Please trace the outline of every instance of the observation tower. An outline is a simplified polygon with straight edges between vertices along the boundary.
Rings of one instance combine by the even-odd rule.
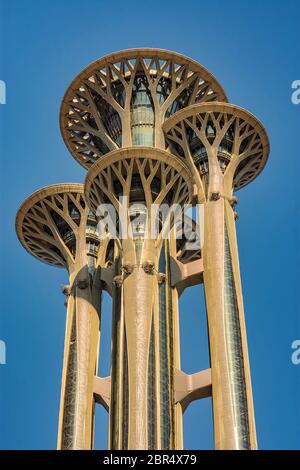
[[[211,396],[213,404],[215,449],[253,449],[257,448],[249,362],[235,228],[236,213],[234,209],[237,200],[233,193],[254,179],[262,170],[268,157],[269,145],[265,130],[256,118],[246,111],[229,103],[221,85],[202,65],[180,54],[164,50],[143,48],[126,50],[106,56],[92,63],[75,78],[64,95],[60,113],[60,127],[65,144],[75,160],[87,170],[85,184],[58,184],[38,191],[24,202],[17,215],[17,233],[22,244],[33,255],[47,264],[68,268],[70,283],[64,289],[67,296],[67,320],[57,449],[93,449],[94,405],[101,404],[109,413],[108,448],[114,450],[139,449],[183,449],[182,415],[191,401]],[[179,296],[188,287],[203,283],[205,292],[211,368],[191,375],[185,374],[180,365]],[[101,315],[101,293],[105,289],[112,297],[111,371],[109,377],[97,377]],[[180,218],[185,214],[185,204],[197,206],[199,224],[185,215],[183,228]],[[107,216],[111,208],[115,215],[114,224],[107,229]],[[191,246],[189,236],[191,230],[200,243]]]

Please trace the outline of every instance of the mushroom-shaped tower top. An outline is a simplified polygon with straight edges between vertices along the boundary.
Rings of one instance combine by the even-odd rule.
[[[164,140],[161,126],[165,119],[177,111],[191,104],[217,100],[227,101],[224,91],[216,79],[202,65],[180,54],[160,49],[143,48],[121,51],[104,57],[92,63],[79,74],[70,85],[63,99],[60,115],[60,126],[65,143],[73,156],[84,168],[89,168],[98,158],[112,150],[133,145],[152,146],[164,149]]]
[[[182,205],[191,201],[193,190],[193,181],[191,172],[181,159],[165,151],[146,147],[131,147],[112,152],[94,164],[87,174],[85,185],[85,197],[92,210],[96,213],[99,205],[111,202],[118,212],[120,206],[119,197],[127,197],[128,205],[136,201],[145,203],[149,210],[153,204],[159,205],[165,203]]]
[[[71,270],[78,258],[86,257],[87,255],[96,256],[99,245],[99,238],[97,233],[95,216],[90,212],[85,203],[82,184],[56,184],[41,189],[32,194],[21,206],[16,216],[16,230],[19,240],[26,250],[38,259],[48,264],[60,267],[65,267]],[[86,244],[86,250],[79,249],[77,244],[81,243],[81,238]]]
[[[216,178],[216,172],[228,176],[227,180],[230,184],[230,190],[238,190],[258,176],[265,166],[269,152],[269,142],[267,134],[262,124],[249,112],[237,106],[227,103],[213,102],[193,105],[174,114],[163,125],[165,135],[170,147],[170,151],[186,159],[194,170],[195,179],[200,178],[204,186],[208,187],[209,181]]]

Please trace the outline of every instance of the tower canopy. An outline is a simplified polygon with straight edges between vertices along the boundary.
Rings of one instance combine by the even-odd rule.
[[[65,143],[73,156],[83,167],[88,168],[101,156],[113,150],[134,145],[164,147],[164,141],[161,126],[165,119],[177,111],[192,104],[213,101],[227,101],[224,90],[212,74],[197,62],[180,54],[160,49],[131,49],[112,54],[95,61],[86,68],[73,80],[63,99],[60,115],[61,130]]]
[[[16,218],[16,229],[19,240],[27,251],[41,261],[54,266],[71,268],[78,256],[82,256],[78,249],[79,237],[85,236],[86,242],[86,255],[96,256],[99,246],[99,239],[96,224],[96,218],[89,210],[85,202],[82,184],[56,184],[41,189],[35,192],[21,205]]]
[[[199,175],[204,186],[208,183],[209,175],[212,169],[213,159],[217,158],[221,172],[225,175],[231,174],[232,189],[237,190],[241,188],[258,176],[265,166],[269,152],[269,142],[267,134],[263,126],[256,117],[247,111],[237,106],[227,103],[213,102],[196,104],[177,112],[164,123],[163,127],[170,151],[184,158]]]

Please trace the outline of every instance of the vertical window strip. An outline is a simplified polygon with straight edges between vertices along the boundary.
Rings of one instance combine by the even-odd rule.
[[[143,75],[135,77],[132,94],[131,115],[132,145],[143,146],[154,146],[154,113],[152,100],[150,91],[149,91],[146,77]]]
[[[166,294],[167,284],[163,283],[158,286],[159,292],[159,328],[160,360],[160,402],[161,410],[160,408],[161,426],[161,446],[162,450],[166,450],[170,449],[171,423],[171,418],[170,411],[171,407],[170,398],[170,382],[169,371],[168,336],[167,313]],[[165,244],[164,244],[160,254],[159,267],[159,271],[166,274],[166,261]]]
[[[63,424],[62,447],[63,450],[69,450],[74,448],[75,432],[75,423],[76,401],[77,379],[77,351],[76,328],[76,311],[74,306],[70,341],[69,346],[68,364],[67,369],[65,390],[64,405]]]
[[[143,250],[144,239],[136,239],[134,240],[137,263],[140,264],[142,252]]]
[[[150,342],[149,354],[148,367],[148,450],[155,450],[157,447],[156,418],[157,414],[156,403],[156,378],[155,355],[155,349],[154,326],[153,316],[152,319],[151,331]]]
[[[112,339],[111,362],[111,382],[115,385],[111,388],[110,417],[110,446],[112,450],[118,449],[121,430],[119,425],[122,421],[121,412],[121,401],[123,404],[123,396],[120,396],[120,391],[121,387],[120,380],[120,369],[122,366],[122,351],[120,351],[121,321],[121,300],[122,298],[121,289],[115,288],[114,291],[113,319],[112,320]],[[119,267],[119,259],[116,258],[117,267]]]
[[[126,331],[124,326],[124,349],[123,372],[123,405],[122,428],[122,450],[128,450],[128,437],[129,407],[129,403],[128,398],[129,394],[128,377],[128,363],[127,344]]]
[[[231,384],[233,395],[233,402],[235,418],[240,448],[245,449],[250,449],[250,437],[248,415],[247,397],[246,392],[243,353],[240,326],[238,306],[233,273],[231,255],[227,229],[226,223],[225,226],[225,243],[224,288],[224,304],[225,326],[226,336],[228,348],[229,362],[229,371],[231,379]]]
[[[174,449],[175,439],[175,429],[174,425],[175,419],[175,411],[174,406],[172,406],[173,395],[172,395],[174,388],[173,378],[174,376],[174,339],[173,316],[173,303],[171,282],[170,269],[170,249],[169,242],[167,239],[165,243],[166,247],[167,260],[166,267],[166,287],[167,295],[168,303],[167,301],[168,309],[168,330],[169,348],[168,346],[169,354],[169,368],[170,394],[170,415],[171,419],[170,426],[170,449]]]

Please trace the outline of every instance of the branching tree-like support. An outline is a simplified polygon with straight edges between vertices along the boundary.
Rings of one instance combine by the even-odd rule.
[[[232,105],[220,103],[212,103],[192,106],[177,113],[164,123],[164,130],[172,152],[183,157],[193,172],[198,191],[198,202],[204,204],[204,210],[201,222],[204,226],[204,237],[202,250],[204,274],[204,282],[209,329],[212,376],[212,390],[214,414],[215,445],[217,449],[256,449],[256,437],[244,314],[235,229],[235,217],[234,206],[237,201],[232,194],[234,189],[238,189],[254,179],[264,167],[268,154],[268,138],[262,125],[249,113]]]
[[[121,216],[119,198],[121,196],[126,197],[125,213],[130,215],[131,199],[137,197],[139,202],[143,202],[147,209],[142,233],[128,238],[126,233],[120,241],[122,258],[120,273],[114,280],[121,292],[121,306],[125,357],[117,357],[122,363],[114,366],[123,370],[123,385],[129,388],[120,398],[124,414],[126,409],[128,414],[116,423],[112,423],[113,429],[114,448],[122,448],[126,439],[125,448],[134,449],[156,448],[160,446],[161,418],[159,411],[160,390],[156,390],[159,380],[156,376],[160,371],[159,328],[159,287],[164,281],[163,273],[159,272],[159,263],[163,242],[164,225],[162,226],[157,238],[151,239],[151,226],[153,222],[150,216],[153,204],[160,205],[167,200],[171,207],[175,203],[180,207],[191,200],[192,192],[192,180],[188,169],[179,159],[165,152],[154,149],[141,147],[124,149],[108,155],[96,163],[90,170],[86,178],[85,195],[92,209],[95,213],[100,205],[110,201]],[[153,382],[154,386],[149,394],[149,376]],[[170,384],[165,392],[172,394]],[[138,197],[134,190],[135,186],[139,188]],[[148,406],[149,399],[152,403],[153,409]],[[116,416],[113,409],[112,416]],[[126,425],[126,430],[121,424]],[[113,403],[117,407],[119,403]]]
[[[95,216],[91,214],[84,200],[82,184],[58,184],[37,191],[25,201],[19,210],[17,217],[16,227],[19,238],[25,249],[38,259],[50,265],[67,268],[69,275],[69,285],[64,287],[64,293],[67,297],[67,316],[61,396],[60,422],[58,440],[58,449],[91,449],[93,433],[93,381],[97,370],[100,327],[100,298],[101,294],[100,275],[100,266],[104,264],[107,240],[100,241],[97,233]]]
[[[181,108],[197,103],[217,100],[226,101],[225,93],[217,81],[206,69],[196,62],[181,55],[158,49],[131,49],[105,57],[91,64],[73,81],[64,98],[61,111],[61,129],[66,145],[79,163],[87,168],[104,154],[117,148],[135,145],[148,145],[164,149],[164,138],[161,125],[166,118]],[[146,98],[142,101],[138,98],[142,95]]]

